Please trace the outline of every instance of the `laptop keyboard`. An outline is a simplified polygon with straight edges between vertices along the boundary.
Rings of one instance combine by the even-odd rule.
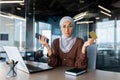
[[[43,69],[38,67],[28,64],[26,64],[27,68],[30,70],[41,70]]]

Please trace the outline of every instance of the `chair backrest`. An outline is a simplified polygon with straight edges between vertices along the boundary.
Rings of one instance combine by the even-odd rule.
[[[97,69],[96,68],[96,63],[97,51],[97,46],[98,45],[94,44],[92,45],[87,48],[87,52],[88,62],[88,69],[93,70]]]

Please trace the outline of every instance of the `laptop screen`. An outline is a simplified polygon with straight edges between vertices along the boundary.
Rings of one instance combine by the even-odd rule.
[[[25,63],[26,61],[24,61],[17,47],[9,46],[3,46],[3,47],[7,54],[9,59],[11,60],[18,61],[17,68],[23,71],[28,73],[37,72],[48,70],[52,69],[53,67],[50,66],[46,63],[40,63],[42,62],[38,63],[40,62],[35,62],[27,61],[27,64],[29,63],[30,64],[35,66],[33,67],[39,67],[39,71],[37,68],[35,71],[35,69],[31,71],[28,67],[28,65],[27,67]]]
[[[9,46],[3,46],[3,48],[6,52],[9,59],[11,60],[18,61],[17,68],[28,73],[29,73],[29,72],[23,60],[22,56],[21,56],[19,51],[17,47]]]

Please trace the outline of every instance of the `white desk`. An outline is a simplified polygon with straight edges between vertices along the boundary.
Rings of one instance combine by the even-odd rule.
[[[0,80],[120,80],[120,73],[114,72],[104,71],[98,70],[92,71],[88,71],[88,72],[77,77],[75,77],[69,76],[64,73],[66,69],[65,67],[58,67],[52,70],[41,72],[30,74],[25,73],[19,70],[17,70],[17,75],[16,77],[12,77],[10,78],[6,76],[8,68],[8,66],[4,63],[0,63]]]

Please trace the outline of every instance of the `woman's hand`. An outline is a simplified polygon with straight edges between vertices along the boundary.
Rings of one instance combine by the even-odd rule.
[[[85,42],[83,46],[86,47],[87,47],[95,43],[96,41],[96,39],[90,38],[91,39],[87,39],[89,40]]]
[[[91,39],[87,39],[89,40],[85,42],[82,48],[82,53],[85,53],[86,52],[86,48],[91,45],[95,43],[96,41],[96,39],[90,38]]]
[[[41,44],[47,48],[48,55],[49,57],[52,53],[52,51],[49,44],[48,44],[46,40],[47,38],[44,36],[40,37],[39,36],[39,40]]]
[[[40,38],[39,36],[39,40],[42,45],[46,47],[49,45],[46,40],[47,38],[45,36],[41,36]]]

